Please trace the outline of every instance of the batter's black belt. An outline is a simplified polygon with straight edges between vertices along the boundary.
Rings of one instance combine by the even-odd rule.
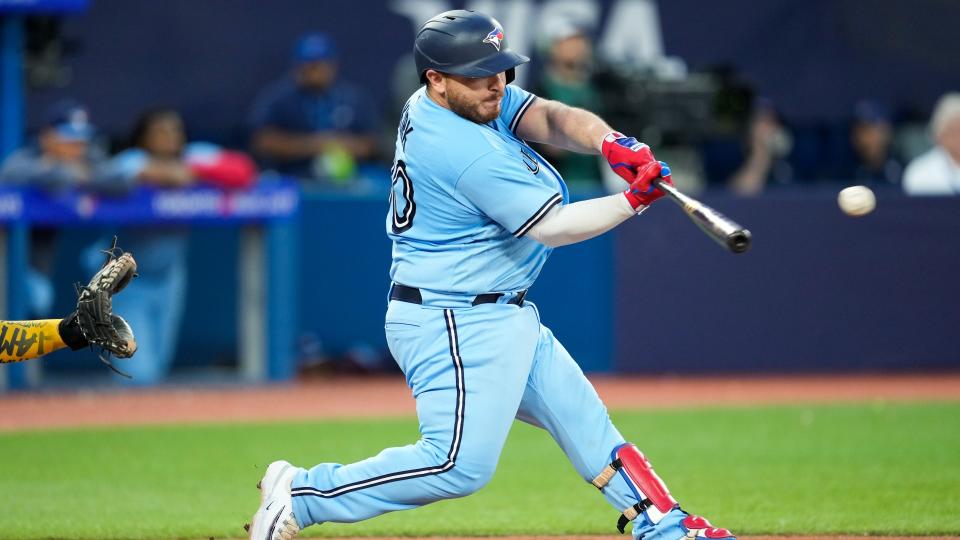
[[[420,289],[395,283],[391,286],[390,299],[415,304],[423,304],[423,296]],[[483,304],[500,303],[500,299],[505,296],[505,293],[483,293],[475,296],[471,302],[472,306]],[[527,290],[523,290],[513,294],[505,303],[522,306]]]

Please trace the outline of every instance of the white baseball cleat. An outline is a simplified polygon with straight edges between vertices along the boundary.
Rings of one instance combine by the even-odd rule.
[[[258,487],[261,491],[261,504],[247,529],[250,533],[249,540],[292,540],[300,530],[292,510],[291,483],[298,469],[285,461],[275,461],[269,465],[262,480],[258,483]]]

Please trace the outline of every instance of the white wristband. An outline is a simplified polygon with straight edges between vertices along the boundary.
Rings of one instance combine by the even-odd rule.
[[[603,143],[606,142],[612,143],[617,139],[625,137],[623,134],[617,131],[611,131],[603,136],[600,147],[602,152]]]
[[[637,208],[634,208],[627,197],[626,192],[623,192],[623,196],[622,198],[623,202],[630,212],[636,215],[642,214],[649,206],[640,204]]]

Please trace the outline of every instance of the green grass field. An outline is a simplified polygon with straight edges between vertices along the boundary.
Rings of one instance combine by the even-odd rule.
[[[878,404],[866,405],[702,409],[614,413],[615,423],[644,450],[683,506],[741,534],[807,534],[822,533],[931,535],[960,533],[960,404]],[[241,527],[259,504],[255,485],[265,463],[280,457],[301,465],[325,461],[347,462],[370,456],[386,446],[409,444],[418,436],[414,419],[405,420],[124,428],[0,434],[0,538],[236,538],[244,535]],[[306,536],[565,534],[615,534],[616,513],[593,488],[581,480],[545,433],[518,423],[511,434],[494,481],[475,496],[384,516],[359,524],[312,527]]]

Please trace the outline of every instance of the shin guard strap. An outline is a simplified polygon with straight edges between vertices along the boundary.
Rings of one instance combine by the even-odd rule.
[[[596,477],[592,480],[592,484],[598,489],[602,490],[617,473],[623,465],[620,459],[615,459],[611,464],[604,468],[604,470]]]
[[[652,506],[652,502],[648,499],[644,499],[638,503],[624,510],[619,519],[618,520],[617,527],[620,533],[624,534],[627,524],[638,516]]]

